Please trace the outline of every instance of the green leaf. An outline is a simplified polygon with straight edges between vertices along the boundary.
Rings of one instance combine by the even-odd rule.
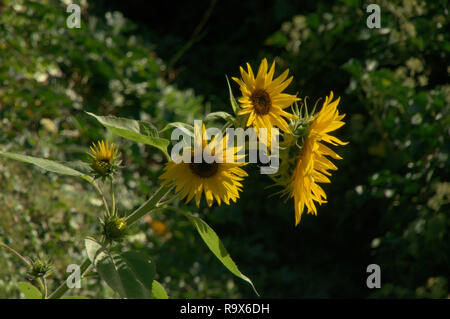
[[[11,159],[35,165],[39,167],[48,171],[60,174],[72,176],[78,176],[82,178],[90,183],[94,185],[94,180],[92,177],[85,174],[77,170],[67,166],[55,161],[41,158],[24,155],[15,153],[5,152],[0,151],[0,155]]]
[[[156,271],[154,263],[148,258],[142,254],[132,251],[129,251],[121,253],[121,257],[127,262],[129,266],[133,271],[139,281],[151,292],[153,288],[153,280]]]
[[[153,279],[152,290],[152,297],[155,299],[168,299],[168,296],[165,290],[161,284],[158,281],[154,280]]]
[[[248,277],[242,274],[232,259],[222,243],[220,239],[212,228],[205,222],[201,218],[197,217],[178,209],[174,209],[186,216],[189,220],[195,227],[203,240],[207,246],[229,271],[238,277],[242,279],[250,284],[257,295],[259,295],[252,282]]]
[[[85,246],[88,257],[92,264],[93,263],[94,263],[95,258],[98,253],[102,248],[102,246],[99,242],[94,239],[90,237],[89,237],[85,239]]]
[[[4,152],[0,151],[0,155],[11,159],[35,165],[48,171],[60,174],[74,176],[80,176],[84,178],[85,174],[84,174],[76,170],[66,166],[58,162],[51,160],[35,157],[8,152]]]
[[[84,161],[78,160],[76,161],[70,161],[64,162],[64,165],[68,167],[78,171],[81,173],[86,175],[91,173],[91,171],[89,163]]]
[[[167,148],[170,143],[169,140],[159,137],[158,130],[151,124],[147,122],[112,116],[99,116],[89,112],[85,112],[100,121],[99,122],[118,136],[140,143],[146,144],[158,148],[169,158],[167,151]]]
[[[151,260],[145,256],[136,252],[131,251],[120,253],[120,254],[101,251],[95,243],[90,242],[91,255],[95,251],[94,265],[101,278],[115,291],[123,298],[152,298],[153,280],[155,273],[155,267]]]
[[[237,116],[237,115],[239,108],[239,107],[236,101],[232,92],[232,91],[228,77],[226,75],[226,79],[228,84],[230,99],[231,104],[235,115]]]
[[[193,136],[194,134],[194,129],[192,125],[180,122],[173,122],[168,124],[159,132],[161,133],[171,128],[178,128],[190,136]]]
[[[232,123],[235,121],[234,117],[230,114],[226,112],[212,112],[214,113],[210,113],[205,117],[205,121],[207,121],[219,119],[223,119],[228,122],[231,123]]]
[[[89,299],[89,298],[81,296],[67,296],[65,297],[60,298],[62,299]]]
[[[142,283],[138,278],[135,272],[121,255],[111,254],[109,258],[113,260],[116,271],[124,292],[123,297],[131,299],[136,299],[151,298],[151,293]]]
[[[125,288],[117,268],[112,257],[108,254],[101,252],[96,257],[94,261],[95,266],[98,273],[103,280],[115,291],[123,298],[127,298],[127,294]],[[137,287],[137,289],[139,292],[141,287]]]
[[[42,295],[38,288],[27,282],[19,282],[18,285],[18,289],[24,294],[27,299],[42,299]]]

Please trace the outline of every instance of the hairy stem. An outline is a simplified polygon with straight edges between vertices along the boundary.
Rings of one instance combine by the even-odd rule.
[[[112,204],[112,215],[116,215],[116,207],[115,203],[114,186],[113,179],[110,175],[109,180],[110,178],[110,193]]]
[[[158,204],[163,197],[171,191],[172,187],[166,186],[162,186],[156,191],[150,199],[149,199],[136,210],[131,214],[127,216],[125,220],[128,226],[132,224],[138,220],[146,214],[150,212],[150,211],[158,206]]]
[[[59,286],[48,298],[49,299],[58,299],[62,297],[69,289],[69,287],[67,285],[67,281],[63,281],[65,282]],[[87,272],[90,267],[91,263],[89,259],[85,259],[81,265],[80,268],[80,275],[81,277]]]
[[[102,190],[94,181],[93,183],[94,187],[95,187],[101,196],[103,201],[104,206],[108,216],[110,216],[111,215],[106,199]]]

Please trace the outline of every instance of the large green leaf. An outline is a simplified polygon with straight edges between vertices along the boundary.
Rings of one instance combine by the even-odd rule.
[[[55,161],[36,157],[13,153],[0,151],[0,155],[11,159],[35,165],[48,171],[60,174],[82,177],[86,175],[78,171]]]
[[[123,291],[121,295],[122,297],[132,299],[144,299],[151,298],[151,291],[148,290],[139,279],[133,268],[132,268],[120,254],[111,254],[101,253],[99,257],[97,257],[96,266],[99,272],[104,271],[101,269],[106,269],[106,273],[102,276],[105,279],[111,279],[113,276],[114,281],[121,286],[117,291]],[[114,267],[112,273],[110,267]],[[103,257],[104,255],[108,257]]]
[[[242,279],[250,284],[257,295],[259,295],[252,282],[248,277],[241,273],[235,263],[232,259],[218,236],[212,228],[204,221],[201,218],[197,217],[178,209],[174,209],[181,213],[188,218],[189,221],[193,224],[203,240],[207,246],[229,271],[238,277]]]
[[[129,251],[121,253],[113,253],[106,251],[100,243],[91,238],[87,238],[85,241],[86,248],[89,259],[92,260],[99,275],[107,284],[123,298],[152,298],[153,292],[153,279],[155,275],[155,267],[151,260],[142,254],[133,251]]]
[[[135,142],[146,144],[158,148],[169,158],[167,151],[167,148],[170,143],[169,140],[159,137],[158,130],[151,124],[147,122],[112,116],[99,116],[89,112],[86,113],[95,118],[103,125],[117,135]]]
[[[100,252],[96,257],[94,264],[97,271],[101,278],[115,291],[123,298],[126,298],[127,296],[122,280],[114,262],[114,261],[110,255],[103,252]],[[142,289],[138,283],[137,291],[141,291]]]
[[[121,256],[133,271],[137,279],[144,285],[150,293],[153,289],[153,281],[155,274],[155,266],[149,258],[142,254],[134,251],[128,251],[120,254]]]
[[[168,299],[168,296],[165,290],[161,284],[158,281],[154,280],[153,279],[152,290],[152,297],[155,299]]]
[[[27,282],[19,282],[18,285],[19,290],[24,294],[27,299],[42,299],[42,295],[38,288]]]

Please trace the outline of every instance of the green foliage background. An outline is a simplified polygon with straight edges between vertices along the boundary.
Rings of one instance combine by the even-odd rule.
[[[270,179],[260,175],[258,167],[252,167],[238,204],[208,209],[177,203],[183,210],[198,213],[215,229],[241,270],[251,278],[262,297],[286,298],[339,297],[448,298],[450,251],[448,233],[450,223],[449,138],[450,111],[448,10],[446,1],[374,1],[381,6],[381,30],[366,27],[366,2],[357,0],[296,2],[290,1],[202,1],[190,3],[127,1],[82,1],[82,28],[73,30],[66,27],[66,3],[54,1],[7,1],[0,5],[0,149],[69,162],[78,168],[92,142],[105,137],[119,145],[125,167],[118,176],[120,211],[129,212],[147,198],[155,189],[164,158],[158,150],[114,137],[83,111],[151,121],[161,130],[168,122],[179,121],[191,123],[210,111],[230,110],[225,75],[238,76],[239,66],[248,61],[255,68],[262,58],[276,59],[279,71],[289,67],[295,79],[287,91],[309,97],[310,104],[332,91],[341,98],[340,110],[347,114],[347,123],[337,134],[350,145],[334,149],[344,157],[326,190],[329,203],[320,207],[318,216],[306,215],[295,229],[292,201],[283,202],[271,196]],[[101,204],[91,186],[74,179],[43,172],[26,164],[0,159],[0,239],[27,256],[34,257],[40,252],[55,262],[49,286],[56,287],[64,277],[67,264],[82,262],[83,238],[99,230],[94,228],[101,214]],[[188,221],[170,212],[161,212],[134,228],[127,246],[142,250],[156,263],[157,277],[171,297],[194,298],[255,297],[250,287],[229,274],[203,244]],[[18,259],[5,250],[0,250],[0,298],[21,297],[16,284],[23,280],[27,270]],[[86,282],[79,294],[90,297],[117,297],[111,289],[100,283],[95,273]],[[366,287],[366,266],[373,263],[381,265],[382,289],[371,290]]]

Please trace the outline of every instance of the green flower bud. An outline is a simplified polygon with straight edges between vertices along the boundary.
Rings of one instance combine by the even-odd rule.
[[[42,260],[38,258],[37,259],[31,260],[31,264],[30,268],[27,273],[27,276],[29,280],[33,280],[39,278],[43,278],[47,275],[52,271],[51,261],[47,260]]]
[[[106,216],[102,223],[103,229],[103,235],[106,237],[107,241],[119,241],[125,237],[127,230],[127,224],[124,218],[120,218],[116,216]]]

